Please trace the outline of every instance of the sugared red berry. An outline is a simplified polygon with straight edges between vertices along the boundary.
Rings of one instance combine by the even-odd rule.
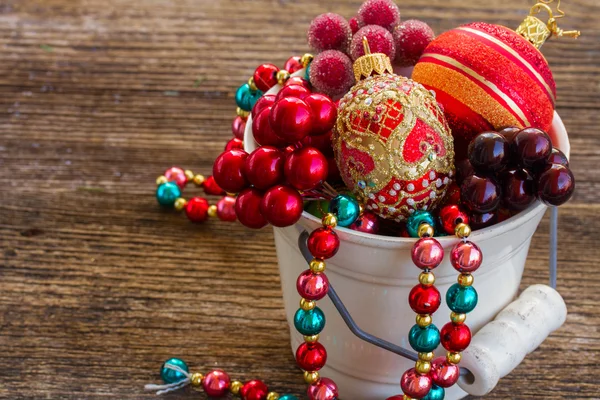
[[[239,192],[248,186],[248,182],[245,177],[244,172],[244,165],[248,155],[244,150],[234,149],[225,152],[218,156],[213,165],[213,176],[217,184],[227,192],[235,193]]]
[[[552,150],[552,143],[550,137],[542,130],[535,128],[527,128],[520,131],[515,137],[513,141],[515,154],[518,158],[518,161],[522,167],[535,169],[542,168],[547,162]]]
[[[345,54],[336,50],[329,50],[318,54],[311,63],[309,77],[311,83],[317,91],[333,97],[345,94],[355,82],[352,60]]]
[[[391,0],[366,0],[361,6],[358,11],[358,18],[363,25],[377,25],[383,27],[391,32],[400,22],[400,11],[397,5]]]
[[[435,38],[434,32],[425,22],[417,20],[407,20],[398,25],[393,31],[393,37],[396,51],[395,64],[404,67],[414,66],[420,58],[428,44]]]
[[[541,201],[550,206],[558,206],[563,204],[571,198],[575,188],[575,179],[570,169],[562,165],[557,164],[553,164],[550,168],[543,172],[539,177],[537,185],[538,195]]]
[[[316,93],[305,97],[304,100],[311,108],[313,117],[313,128],[309,135],[317,136],[325,134],[333,129],[337,116],[337,108],[331,99],[325,95]]]
[[[272,107],[267,105],[258,115],[253,115],[252,124],[252,128],[254,139],[259,145],[268,146],[274,146],[278,148],[284,147],[287,143],[286,141],[278,137],[273,130],[270,124],[270,115]]]
[[[245,175],[250,184],[254,185],[258,189],[266,190],[272,186],[284,182],[283,168],[284,164],[284,156],[282,152],[276,148],[271,146],[263,146],[258,148],[249,155],[246,160],[244,169]]]
[[[359,21],[357,17],[352,17],[349,21],[350,29],[351,27],[352,34],[355,34],[360,28],[361,27]]]
[[[301,99],[290,97],[286,97],[278,100],[272,108],[269,119],[271,127],[277,136],[288,143],[293,143],[301,140],[311,132],[312,128],[312,111],[308,104]]]
[[[504,172],[501,177],[502,187],[502,200],[504,205],[514,210],[522,210],[528,207],[530,204],[534,202],[536,197],[534,181],[527,171],[520,169],[515,169]]]
[[[499,171],[503,169],[507,163],[510,149],[505,137],[496,132],[485,132],[476,136],[470,143],[468,149],[469,159],[472,166],[478,171],[486,173],[491,173]]]
[[[263,196],[259,190],[252,188],[248,188],[241,192],[236,199],[235,212],[238,219],[243,225],[250,228],[257,229],[264,227],[268,222],[260,212],[260,208]]]
[[[365,54],[363,41],[363,37],[367,39],[371,53],[384,53],[392,60],[395,58],[396,50],[393,37],[389,30],[377,25],[366,25],[357,32],[353,37],[350,47],[350,53],[353,60],[355,60]]]
[[[308,32],[308,40],[309,46],[317,52],[329,50],[334,50],[347,51],[349,40],[351,36],[351,28],[345,18],[340,15],[333,13],[325,13],[314,18],[309,27]]]
[[[464,180],[461,185],[461,201],[466,207],[472,211],[480,213],[485,213],[493,211],[499,206],[501,199],[501,190],[499,186],[493,178],[476,175],[471,175]]]
[[[309,190],[315,188],[327,178],[328,172],[328,162],[324,155],[315,148],[308,147],[304,147],[296,150],[291,154],[287,158],[284,165],[284,173],[287,180],[292,186],[299,190]]]

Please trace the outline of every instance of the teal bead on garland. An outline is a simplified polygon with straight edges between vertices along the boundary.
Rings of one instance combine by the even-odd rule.
[[[279,397],[279,400],[300,400],[295,395],[287,394],[286,394]]]
[[[415,324],[409,332],[409,342],[411,346],[415,351],[420,352],[432,352],[439,346],[440,342],[440,333],[437,327],[432,324],[426,327],[421,327]]]
[[[343,227],[347,227],[356,221],[360,214],[360,207],[357,201],[352,196],[345,194],[339,194],[329,202],[329,212],[335,215],[337,219],[337,225]]]
[[[418,230],[420,225],[425,223],[435,228],[436,223],[435,219],[432,214],[428,211],[424,210],[417,210],[412,214],[408,217],[406,225],[407,231],[410,237],[418,237]]]
[[[443,400],[445,397],[445,392],[444,388],[441,387],[434,384],[433,384],[427,396],[423,397],[422,400]]]
[[[167,365],[170,365],[178,367],[189,374],[189,369],[187,365],[183,360],[176,358],[172,358],[164,362],[160,373],[162,379],[164,383],[169,384],[182,381],[187,377],[182,373],[178,371],[168,368]]]
[[[474,287],[470,286],[461,286],[460,284],[456,283],[449,288],[446,294],[446,301],[450,309],[456,313],[469,313],[476,307],[478,300],[478,294]]]
[[[176,200],[178,198],[181,196],[181,191],[175,182],[167,182],[160,184],[157,188],[156,193],[156,197],[159,204],[163,206],[169,207],[173,207]]]
[[[305,74],[304,78],[308,81],[310,82],[310,72],[311,64],[308,64],[306,68],[305,69]]]
[[[238,88],[235,95],[235,99],[237,106],[246,111],[251,111],[254,105],[263,94],[260,90],[255,90],[253,91],[248,83],[245,83]]]
[[[300,333],[305,336],[312,336],[318,334],[322,331],[324,327],[326,322],[325,315],[319,307],[315,307],[314,309],[310,310],[304,310],[300,308],[296,313],[294,317],[294,325],[296,329]]]

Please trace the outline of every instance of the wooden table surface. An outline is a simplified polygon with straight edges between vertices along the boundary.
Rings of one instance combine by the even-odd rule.
[[[240,379],[264,378],[275,391],[304,393],[304,384],[290,351],[271,230],[251,231],[241,226],[213,221],[200,226],[190,224],[183,216],[159,210],[154,197],[154,179],[173,163],[207,174],[230,134],[230,122],[234,114],[234,91],[262,61],[282,64],[288,56],[306,52],[305,31],[313,16],[330,10],[352,17],[360,1],[172,0],[5,0],[0,5],[0,188],[0,361],[0,397],[4,399],[154,399],[142,390],[144,383],[159,382],[158,369],[164,359],[179,355],[195,370],[218,366]],[[543,51],[552,66],[558,87],[558,109],[570,134],[577,191],[572,201],[560,208],[559,289],[569,308],[568,321],[487,397],[523,399],[600,398],[600,331],[599,214],[600,114],[600,7],[597,0],[566,0],[564,27],[581,29],[584,35],[577,41],[566,39],[545,44]],[[522,0],[403,0],[401,8],[404,18],[423,18],[438,32],[478,19],[516,27],[532,3]],[[546,216],[534,238],[522,286],[547,281],[548,220]],[[204,398],[186,391],[167,397],[174,399]]]

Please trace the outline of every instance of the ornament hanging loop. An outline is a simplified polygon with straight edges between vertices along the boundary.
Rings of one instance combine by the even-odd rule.
[[[554,0],[539,0],[530,10],[529,14],[517,29],[516,32],[524,37],[538,49],[544,44],[546,40],[553,36],[560,37],[567,37],[576,38],[580,36],[580,31],[575,30],[565,31],[558,27],[557,19],[562,18],[566,15],[560,8],[560,0],[558,0],[556,10],[558,14],[555,17],[553,10],[549,5]],[[545,10],[548,14],[548,21],[545,23],[535,16]]]

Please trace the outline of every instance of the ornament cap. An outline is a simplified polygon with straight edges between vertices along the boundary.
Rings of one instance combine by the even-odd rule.
[[[565,31],[558,27],[557,20],[565,16],[565,14],[560,8],[560,0],[558,0],[556,10],[559,14],[555,16],[552,9],[549,5],[554,0],[541,0],[530,9],[529,14],[516,30],[517,33],[521,35],[526,39],[534,46],[539,49],[544,44],[546,40],[553,36],[560,37],[569,37],[576,38],[580,36],[581,32],[577,30]],[[548,12],[548,21],[544,22],[535,16],[544,10]]]
[[[381,75],[385,73],[393,73],[393,69],[389,58],[386,54],[380,53],[371,53],[367,38],[363,36],[364,55],[356,59],[353,65],[354,76],[357,81],[368,77],[375,73]]]

